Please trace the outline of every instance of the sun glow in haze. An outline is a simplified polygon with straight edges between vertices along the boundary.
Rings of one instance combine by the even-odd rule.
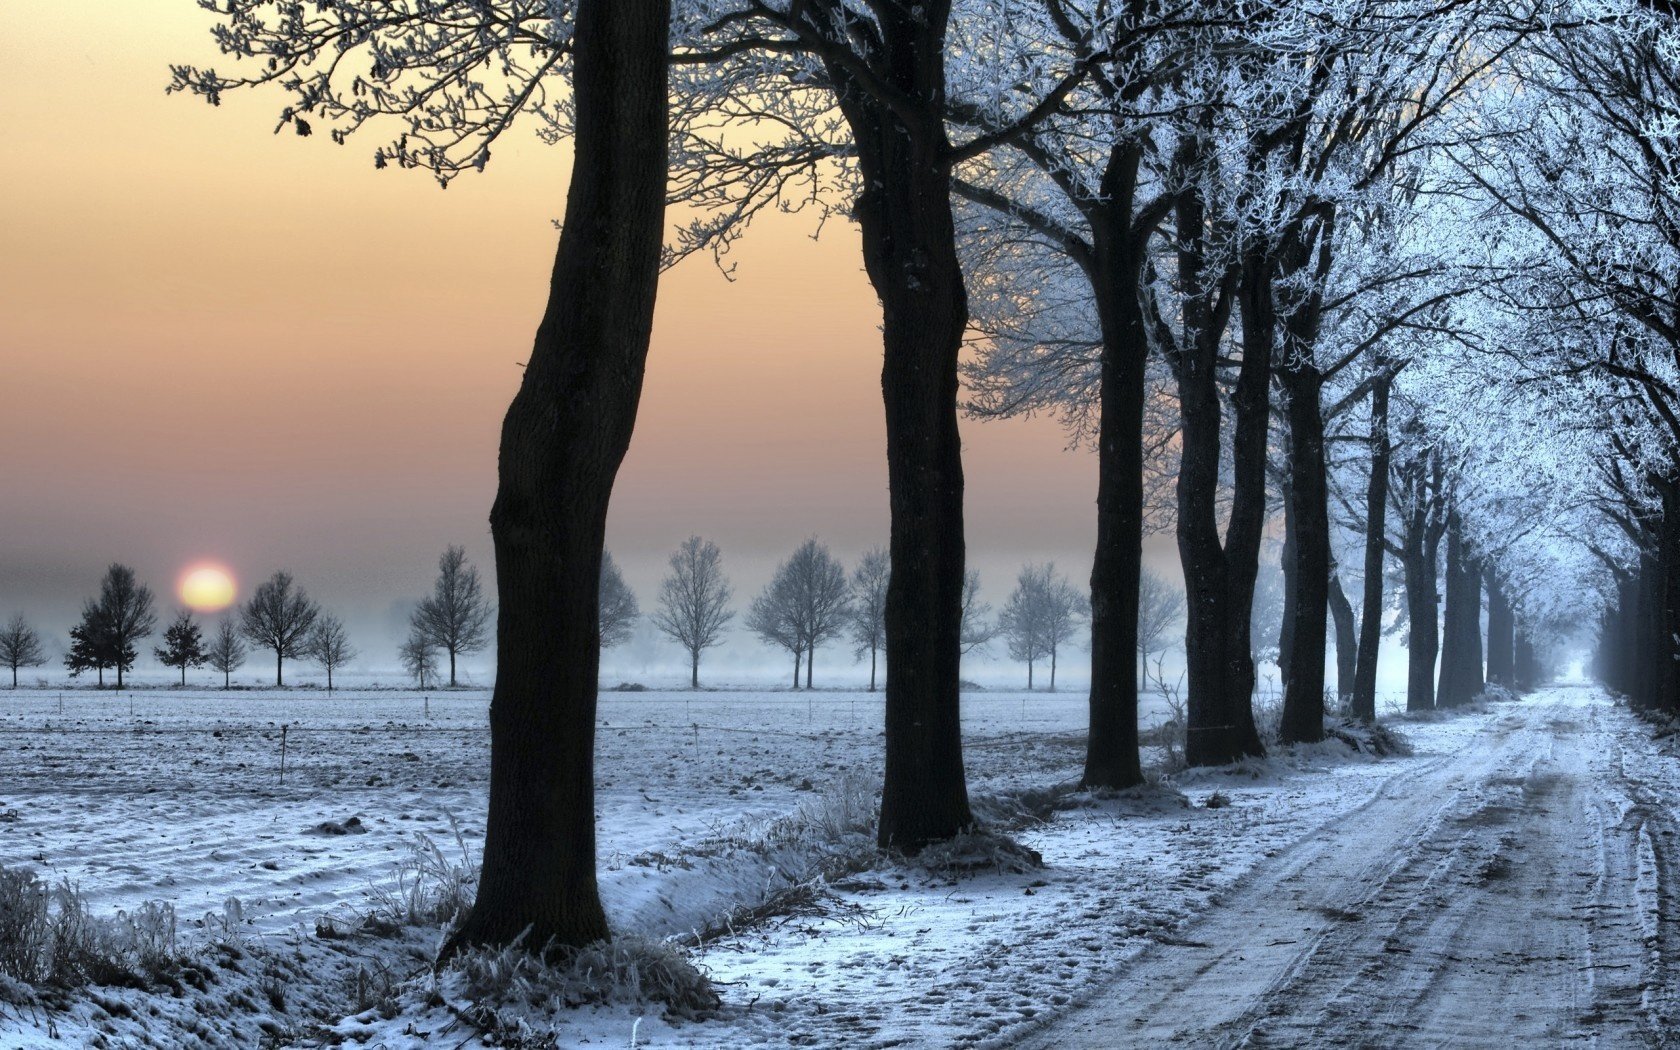
[[[235,596],[235,584],[230,572],[220,566],[212,564],[199,564],[189,569],[181,578],[178,589],[179,597],[184,604],[199,612],[216,612],[231,605]]]

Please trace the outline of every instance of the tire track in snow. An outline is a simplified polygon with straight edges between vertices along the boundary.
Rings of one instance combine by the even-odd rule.
[[[1640,732],[1629,716],[1589,690],[1555,690],[1513,706],[1469,747],[1394,779],[1368,803],[1274,858],[1223,904],[1185,932],[1183,944],[1161,945],[1140,957],[1100,998],[1028,1044],[1037,1047],[1190,1046],[1290,1046],[1669,1045],[1674,1038],[1674,966],[1680,958],[1680,872],[1672,852],[1680,841],[1671,801],[1624,772],[1621,741]]]

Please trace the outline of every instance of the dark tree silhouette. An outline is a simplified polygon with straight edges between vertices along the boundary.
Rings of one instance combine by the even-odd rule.
[[[604,552],[602,561],[599,604],[601,648],[610,648],[631,639],[640,614],[637,600],[623,577],[610,552]]]
[[[421,689],[429,688],[436,677],[439,669],[436,648],[424,637],[417,632],[412,632],[399,649],[399,658],[404,669]]]
[[[599,592],[609,497],[634,427],[650,339],[662,246],[668,146],[667,98],[670,6],[668,0],[578,0],[571,42],[575,156],[549,300],[518,392],[503,423],[498,494],[491,514],[499,602],[497,678],[491,707],[492,771],[482,871],[476,901],[444,953],[466,944],[527,944],[539,949],[583,945],[609,936],[596,882],[593,750],[601,638]]]
[[[21,614],[16,614],[0,630],[0,665],[11,669],[12,688],[17,688],[18,672],[21,668],[40,666],[46,662],[46,653],[38,635]]]
[[[332,692],[334,688],[333,674],[335,670],[356,657],[357,652],[349,642],[348,634],[342,623],[330,614],[321,612],[310,632],[306,645],[307,655],[326,672],[328,692]]]
[[[850,623],[855,658],[868,653],[870,660],[870,693],[876,690],[879,655],[885,643],[884,610],[890,571],[890,556],[884,548],[876,547],[865,553],[852,575],[851,582],[852,597]]]
[[[691,688],[698,689],[698,669],[701,652],[721,644],[724,628],[734,615],[727,607],[733,592],[722,572],[721,553],[715,543],[692,535],[670,556],[670,574],[662,581],[659,610],[652,616],[655,626],[689,652],[691,663]]]
[[[154,649],[154,656],[165,666],[179,668],[180,682],[184,687],[186,681],[185,677],[187,669],[203,666],[209,658],[201,631],[190,610],[182,609],[164,633],[164,646]]]
[[[457,657],[482,650],[488,641],[488,628],[494,612],[485,598],[477,568],[467,563],[463,547],[450,545],[439,559],[439,573],[432,595],[422,600],[412,615],[411,622],[435,647],[449,656],[449,686],[457,686]]]
[[[274,652],[276,661],[276,686],[283,686],[283,660],[307,656],[310,634],[320,610],[301,588],[294,588],[293,578],[287,572],[279,571],[258,587],[241,611],[241,629],[245,637],[257,646]]]
[[[224,674],[224,689],[230,687],[232,673],[244,664],[247,656],[247,649],[239,631],[230,616],[224,615],[218,623],[216,633],[210,638],[207,654],[207,661],[214,670]]]

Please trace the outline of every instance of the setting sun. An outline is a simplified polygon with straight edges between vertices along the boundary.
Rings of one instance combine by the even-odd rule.
[[[188,570],[181,579],[178,589],[179,597],[184,604],[199,612],[215,612],[225,608],[233,602],[235,594],[235,585],[231,572],[217,565],[201,564]]]

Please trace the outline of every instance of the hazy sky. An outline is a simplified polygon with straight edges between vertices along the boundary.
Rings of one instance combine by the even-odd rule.
[[[23,609],[59,633],[109,560],[129,561],[162,593],[195,558],[220,558],[246,583],[281,566],[369,636],[364,664],[394,665],[380,631],[395,604],[426,591],[441,547],[460,541],[487,571],[497,429],[541,312],[566,182],[567,152],[517,132],[499,144],[489,171],[441,191],[423,173],[373,170],[374,137],[345,146],[272,133],[279,95],[230,97],[220,108],[163,92],[169,61],[213,62],[207,16],[190,0],[128,0],[119,19],[107,5],[11,0],[0,48],[0,111],[10,160],[0,201],[0,431],[7,466],[0,487],[0,615]],[[647,609],[667,551],[692,531],[716,538],[743,600],[761,586],[775,562],[807,535],[818,534],[846,559],[887,537],[878,308],[862,271],[854,228],[835,222],[814,242],[806,219],[763,222],[737,254],[738,278],[730,283],[705,259],[686,262],[663,281],[639,426],[615,494],[608,540]],[[1094,536],[1094,456],[1070,450],[1055,422],[965,423],[969,555],[998,603],[1020,561],[1050,559],[1083,581]]]

